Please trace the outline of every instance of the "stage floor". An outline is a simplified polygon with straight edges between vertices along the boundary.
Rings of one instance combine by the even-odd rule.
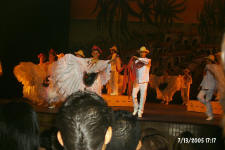
[[[169,105],[154,103],[146,103],[145,106],[144,115],[143,113],[143,117],[138,120],[145,121],[153,121],[162,122],[181,123],[189,124],[208,125],[213,125],[220,126],[220,124],[222,117],[221,115],[215,115],[213,120],[209,121],[205,121],[206,117],[205,113],[197,112],[191,112],[186,110],[186,106],[182,105],[170,104]],[[58,108],[51,109],[45,108],[38,106],[33,105],[34,109],[39,113],[43,113],[54,114],[58,112]],[[133,107],[127,107],[123,106],[119,107],[118,106],[116,107],[112,107],[113,110],[126,110],[131,112],[133,111]],[[6,103],[7,102],[11,100],[1,99],[0,99],[0,104]]]
[[[207,118],[206,117],[205,113],[195,112],[191,112],[186,110],[186,106],[182,105],[177,105],[173,104],[167,105],[163,104],[151,103],[146,103],[144,112],[143,116],[140,120],[158,121],[167,122],[181,123],[190,124],[210,125],[215,125],[219,126],[221,121],[222,117],[221,115],[215,115],[213,120],[209,121],[205,120]],[[114,110],[122,110],[133,111],[133,107],[113,107]]]

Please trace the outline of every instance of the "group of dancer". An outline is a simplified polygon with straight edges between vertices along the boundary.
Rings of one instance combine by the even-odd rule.
[[[96,93],[101,96],[103,86],[107,84],[108,90],[109,95],[119,95],[119,75],[121,71],[125,68],[129,68],[127,74],[129,77],[129,82],[132,82],[132,97],[134,104],[134,115],[138,114],[139,117],[142,117],[144,106],[146,100],[148,81],[149,83],[149,73],[151,64],[151,60],[146,57],[149,52],[144,46],[137,51],[140,55],[140,57],[134,56],[131,59],[128,65],[122,65],[121,60],[118,54],[117,46],[110,47],[111,54],[108,60],[100,60],[99,58],[102,53],[102,51],[99,47],[94,45],[91,50],[92,58],[85,58],[84,52],[81,50],[79,50],[73,54],[62,54],[57,55],[58,59],[55,59],[56,54],[53,49],[50,50],[49,55],[49,60],[45,63],[45,55],[41,53],[38,56],[39,60],[39,64],[35,64],[31,62],[22,62],[14,68],[14,74],[19,82],[23,83],[23,97],[32,100],[35,104],[43,106],[48,106],[49,108],[53,108],[60,104],[70,95],[75,92],[80,91],[88,90]],[[140,97],[140,104],[138,104],[137,97],[137,93],[140,91],[141,96]]]
[[[142,117],[144,111],[144,107],[146,99],[148,83],[152,81],[152,86],[156,85],[153,81],[149,80],[149,74],[151,66],[151,60],[146,57],[150,51],[143,46],[137,51],[141,57],[133,56],[127,65],[123,64],[118,54],[118,50],[116,46],[110,48],[111,55],[108,58],[108,60],[99,60],[102,51],[99,47],[94,45],[91,50],[92,58],[85,58],[84,52],[80,49],[73,54],[64,54],[62,53],[57,55],[52,48],[49,52],[49,60],[45,62],[46,56],[42,53],[38,55],[39,60],[39,64],[35,64],[31,62],[22,62],[14,68],[14,74],[18,80],[23,84],[23,97],[27,98],[37,105],[46,106],[53,108],[61,104],[71,94],[80,90],[82,91],[86,90],[94,92],[101,96],[103,86],[107,84],[107,93],[111,95],[116,95],[121,94],[120,85],[121,85],[124,93],[124,87],[126,86],[128,95],[132,96],[133,104],[134,108],[133,115],[138,115],[138,117]],[[206,105],[207,110],[206,113],[208,117],[206,120],[212,120],[213,116],[212,107],[210,101],[212,98],[215,91],[218,91],[220,98],[218,98],[225,109],[224,99],[225,91],[224,89],[225,85],[225,81],[223,69],[221,62],[221,52],[216,55],[217,59],[217,63],[215,63],[215,59],[213,55],[207,56],[207,64],[205,68],[205,74],[200,86],[200,91],[197,97],[199,101]],[[191,86],[192,80],[190,74],[190,70],[186,68],[182,77],[179,88],[180,88],[184,106],[188,104],[189,98],[190,84]],[[166,98],[164,94],[159,92],[159,88],[156,88],[157,96],[158,97],[163,94],[163,101],[168,104],[170,97]],[[121,84],[120,74],[124,70],[123,80],[123,84]],[[138,104],[137,95],[140,90],[140,101]],[[56,56],[59,58],[56,60]]]

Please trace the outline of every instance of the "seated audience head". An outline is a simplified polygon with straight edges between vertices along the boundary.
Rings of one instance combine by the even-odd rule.
[[[115,119],[113,123],[112,130],[113,130],[112,134],[112,138],[108,146],[107,145],[107,150],[136,150],[137,146],[138,147],[141,134],[141,131],[139,122],[138,122],[136,117],[132,115],[132,113],[126,111],[118,110],[120,111],[115,111],[114,114]]]
[[[0,107],[0,149],[3,150],[38,150],[39,146],[39,128],[36,114],[32,107],[29,104],[21,102],[11,102]]]
[[[168,140],[157,130],[152,128],[148,128],[144,130],[143,131],[141,137],[141,141],[142,145],[140,150],[167,150],[169,149],[168,145]]]
[[[41,148],[45,150],[63,150],[63,148],[59,143],[57,137],[57,135],[58,129],[54,127],[51,128],[43,131],[42,132],[40,136],[40,145],[42,147],[38,150],[41,150]]]
[[[63,145],[65,150],[105,150],[107,144],[110,142],[112,134],[111,121],[112,123],[112,110],[108,107],[106,103],[101,97],[94,93],[85,91],[78,91],[67,98],[63,105],[60,109],[57,118],[57,126],[59,130],[57,136],[59,141],[61,145]]]

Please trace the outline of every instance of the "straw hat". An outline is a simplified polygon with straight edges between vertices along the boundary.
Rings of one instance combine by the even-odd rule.
[[[76,55],[79,55],[83,57],[85,57],[84,52],[83,54],[83,50],[77,50],[79,51],[73,53]]]
[[[214,55],[210,55],[206,57],[205,58],[212,61],[215,61],[215,56]]]
[[[147,50],[145,46],[142,46],[138,51],[139,53],[144,52],[149,53],[150,51],[148,49]]]
[[[114,50],[114,51],[118,52],[118,50],[116,46],[114,46],[110,48],[110,50]]]
[[[64,53],[59,53],[61,54],[57,54],[58,59],[62,58],[64,55]]]

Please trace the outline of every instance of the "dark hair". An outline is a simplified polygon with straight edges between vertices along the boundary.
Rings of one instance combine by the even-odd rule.
[[[168,140],[157,130],[152,128],[148,128],[144,130],[143,130],[141,138],[142,144],[141,150],[166,150],[170,149],[168,147]]]
[[[45,130],[41,133],[40,138],[40,146],[46,149],[47,150],[63,150],[63,148],[59,143],[57,139],[57,135],[58,129],[54,127],[53,126],[52,128]]]
[[[110,142],[107,147],[107,150],[136,150],[136,148],[140,139],[141,133],[140,125],[136,117],[132,115],[132,113],[126,111],[120,110],[114,112],[115,121],[113,123],[112,130],[113,130],[112,134],[112,138]]]
[[[93,150],[91,149],[97,150],[101,150],[104,143],[105,135],[108,128],[111,124],[112,118],[112,110],[108,107],[106,103],[101,97],[94,93],[85,91],[78,91],[68,97],[62,107],[61,107],[57,116],[57,124],[56,124],[58,128],[61,133],[64,144],[64,148],[67,150]]]
[[[83,79],[84,84],[88,87],[92,86],[96,79],[97,79],[98,75],[98,73],[92,72],[94,73],[90,73],[84,72]]]
[[[3,150],[9,149],[12,150],[38,150],[39,146],[39,128],[36,114],[32,107],[28,104],[23,102],[10,102],[10,103],[3,105],[0,109],[0,149]]]

